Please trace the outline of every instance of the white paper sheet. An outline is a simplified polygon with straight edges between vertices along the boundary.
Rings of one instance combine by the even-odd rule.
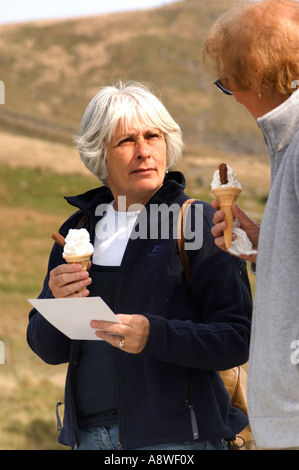
[[[54,326],[71,339],[90,340],[102,340],[95,335],[95,329],[90,327],[90,320],[102,320],[120,323],[119,319],[116,316],[103,300],[99,297],[90,297],[86,298],[39,299],[27,299],[38,311],[42,315]]]

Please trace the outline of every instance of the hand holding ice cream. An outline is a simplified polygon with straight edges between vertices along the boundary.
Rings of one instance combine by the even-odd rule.
[[[242,186],[238,181],[235,173],[227,164],[221,164],[218,169],[214,174],[211,186],[212,193],[217,199],[217,206],[212,203],[216,211],[213,220],[215,225],[212,229],[212,233],[215,238],[215,242],[218,247],[226,250],[239,257],[255,263],[256,259],[259,233],[260,228],[258,224],[250,219],[234,202],[238,197],[242,190]],[[228,227],[223,229],[223,219],[228,222]],[[225,217],[218,211],[218,207],[224,211]],[[237,235],[236,239],[232,241],[232,232]],[[222,243],[224,237],[225,245]]]
[[[55,241],[64,248],[62,256],[68,264],[63,263],[55,268],[51,271],[49,284],[54,297],[64,297],[85,291],[86,287],[90,284],[91,280],[86,272],[90,258],[94,250],[94,248],[90,241],[89,232],[85,229],[70,229],[66,237],[66,238],[56,232],[51,236]],[[81,270],[80,272],[75,265],[73,269],[72,267],[67,265],[73,265],[74,264],[81,264]]]
[[[242,185],[237,181],[236,175],[233,171],[231,167],[224,163],[219,165],[219,169],[215,171],[211,185],[211,189],[213,194],[217,200],[221,209],[225,212],[225,219],[228,225],[224,232],[225,245],[228,250],[231,245],[232,238],[233,222],[234,218],[232,212],[232,205],[233,201],[236,201],[242,191]]]

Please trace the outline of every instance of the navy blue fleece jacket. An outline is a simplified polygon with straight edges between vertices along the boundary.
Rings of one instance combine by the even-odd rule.
[[[187,281],[178,251],[176,239],[130,239],[122,261],[118,277],[114,313],[144,314],[150,321],[149,337],[142,353],[136,355],[117,350],[118,411],[120,440],[124,449],[130,449],[162,443],[221,438],[231,439],[247,425],[247,417],[231,405],[229,396],[217,371],[243,364],[248,360],[250,333],[251,302],[243,285],[240,274],[241,261],[218,249],[211,234],[212,207],[208,203],[196,202],[203,205],[203,244],[200,249],[189,251],[192,265],[192,277]],[[79,342],[70,340],[45,320],[34,308],[30,313],[27,335],[29,345],[40,358],[50,364],[69,363],[66,381],[64,424],[58,441],[73,448],[79,444],[73,395],[73,386],[76,375],[76,367]],[[79,209],[59,230],[64,237],[70,228],[75,228],[83,214],[87,214],[88,226],[93,241],[98,218],[95,214],[96,206],[114,199],[108,188],[101,187],[76,197],[68,198],[68,202]],[[145,210],[152,204],[181,204],[189,197],[184,193],[185,181],[180,172],[170,172],[166,178],[163,185],[147,204]],[[62,262],[62,248],[55,243],[50,256],[48,270],[39,299],[52,297],[48,284],[49,272]],[[194,204],[190,210],[194,217]]]

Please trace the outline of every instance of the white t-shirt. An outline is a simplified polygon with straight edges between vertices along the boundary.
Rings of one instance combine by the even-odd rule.
[[[94,264],[105,266],[120,266],[126,247],[139,212],[126,212],[114,210],[113,205],[114,201],[107,205],[107,212],[97,224],[96,226],[93,259]]]

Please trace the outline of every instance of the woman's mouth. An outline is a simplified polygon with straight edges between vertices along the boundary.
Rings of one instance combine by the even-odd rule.
[[[139,168],[135,170],[131,173],[138,174],[150,174],[154,172],[156,170],[153,168]]]

